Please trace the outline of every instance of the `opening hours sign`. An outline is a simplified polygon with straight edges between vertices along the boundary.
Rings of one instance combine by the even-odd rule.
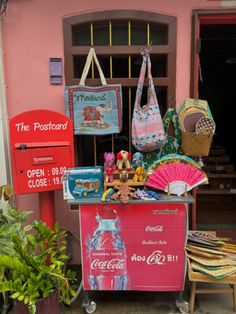
[[[71,121],[67,116],[57,112],[49,110],[35,110],[22,113],[12,118],[10,122],[10,130],[11,152],[14,186],[14,190],[15,194],[21,194],[48,191],[62,189],[62,183],[64,171],[69,168],[74,167],[74,156],[73,133],[73,129]]]

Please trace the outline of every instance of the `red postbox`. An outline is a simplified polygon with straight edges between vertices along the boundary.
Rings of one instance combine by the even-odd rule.
[[[11,146],[12,166],[14,182],[14,190],[15,194],[23,194],[28,193],[50,191],[62,189],[62,177],[65,169],[74,167],[74,156],[73,133],[73,129],[71,121],[68,117],[60,113],[49,110],[34,110],[22,113],[12,118],[10,122],[10,136]]]

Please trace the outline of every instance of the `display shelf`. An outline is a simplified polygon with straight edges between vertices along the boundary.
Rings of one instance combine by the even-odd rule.
[[[147,200],[133,199],[129,201],[129,204],[150,204],[148,203],[157,204],[162,203],[167,204],[180,203],[193,204],[195,201],[194,197],[193,197],[189,192],[187,196],[181,196],[179,197],[175,195],[168,195],[165,193],[160,192],[160,199],[158,200],[152,200],[154,199]],[[86,199],[81,199],[67,200],[67,204],[71,205],[92,204],[120,204],[122,203],[118,200],[114,200],[106,202],[102,202],[100,198],[84,198]],[[75,208],[71,208],[74,209],[78,209],[76,206]],[[126,205],[125,203],[124,206]]]
[[[144,176],[144,179],[141,183],[140,181],[136,182],[133,180],[134,174],[135,176],[135,171],[132,171],[134,170],[125,173],[121,171],[116,170],[113,175],[114,180],[112,181],[114,182],[105,182],[104,180],[104,190],[106,190],[108,188],[116,186],[119,186],[125,182],[123,182],[121,181],[120,177],[121,175],[126,176],[127,174],[128,178],[127,181],[125,183],[129,186],[136,187],[142,187],[146,184],[145,183],[146,176]],[[105,178],[105,175],[104,176]]]

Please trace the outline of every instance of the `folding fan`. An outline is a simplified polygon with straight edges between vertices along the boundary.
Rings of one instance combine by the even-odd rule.
[[[151,174],[154,170],[155,169],[161,165],[174,162],[178,162],[189,163],[196,167],[197,168],[201,169],[200,165],[191,158],[187,156],[183,155],[175,154],[169,154],[155,161],[147,170],[147,174]]]
[[[160,163],[152,172],[148,177],[146,184],[147,186],[167,192],[170,194],[174,194],[179,196],[185,193],[195,187],[201,184],[207,183],[208,179],[204,171],[190,158],[180,158],[174,159],[172,156],[172,160],[167,158],[161,158],[163,159],[167,159],[168,162],[164,163]]]

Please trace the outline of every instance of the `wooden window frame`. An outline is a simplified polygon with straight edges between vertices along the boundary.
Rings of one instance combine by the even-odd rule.
[[[73,57],[78,55],[87,56],[90,46],[73,46],[72,41],[72,27],[81,24],[90,23],[94,23],[102,21],[125,21],[146,22],[165,25],[168,26],[168,45],[153,45],[151,53],[157,55],[165,54],[168,56],[167,61],[167,76],[162,78],[153,78],[154,84],[156,86],[167,86],[167,107],[173,106],[173,100],[175,100],[176,92],[176,44],[177,21],[176,17],[151,12],[128,10],[115,10],[113,11],[102,11],[78,15],[63,19],[64,44],[65,64],[65,79],[66,85],[75,85],[79,83],[79,79],[75,79],[73,76]],[[140,54],[141,49],[144,46],[130,46],[95,46],[97,55],[117,55],[115,56],[124,55],[130,56]],[[133,87],[137,86],[138,78],[107,78],[107,84],[115,84],[119,83],[127,87]],[[86,82],[89,85],[99,85],[100,79],[87,79]],[[147,79],[144,84],[147,85]]]

